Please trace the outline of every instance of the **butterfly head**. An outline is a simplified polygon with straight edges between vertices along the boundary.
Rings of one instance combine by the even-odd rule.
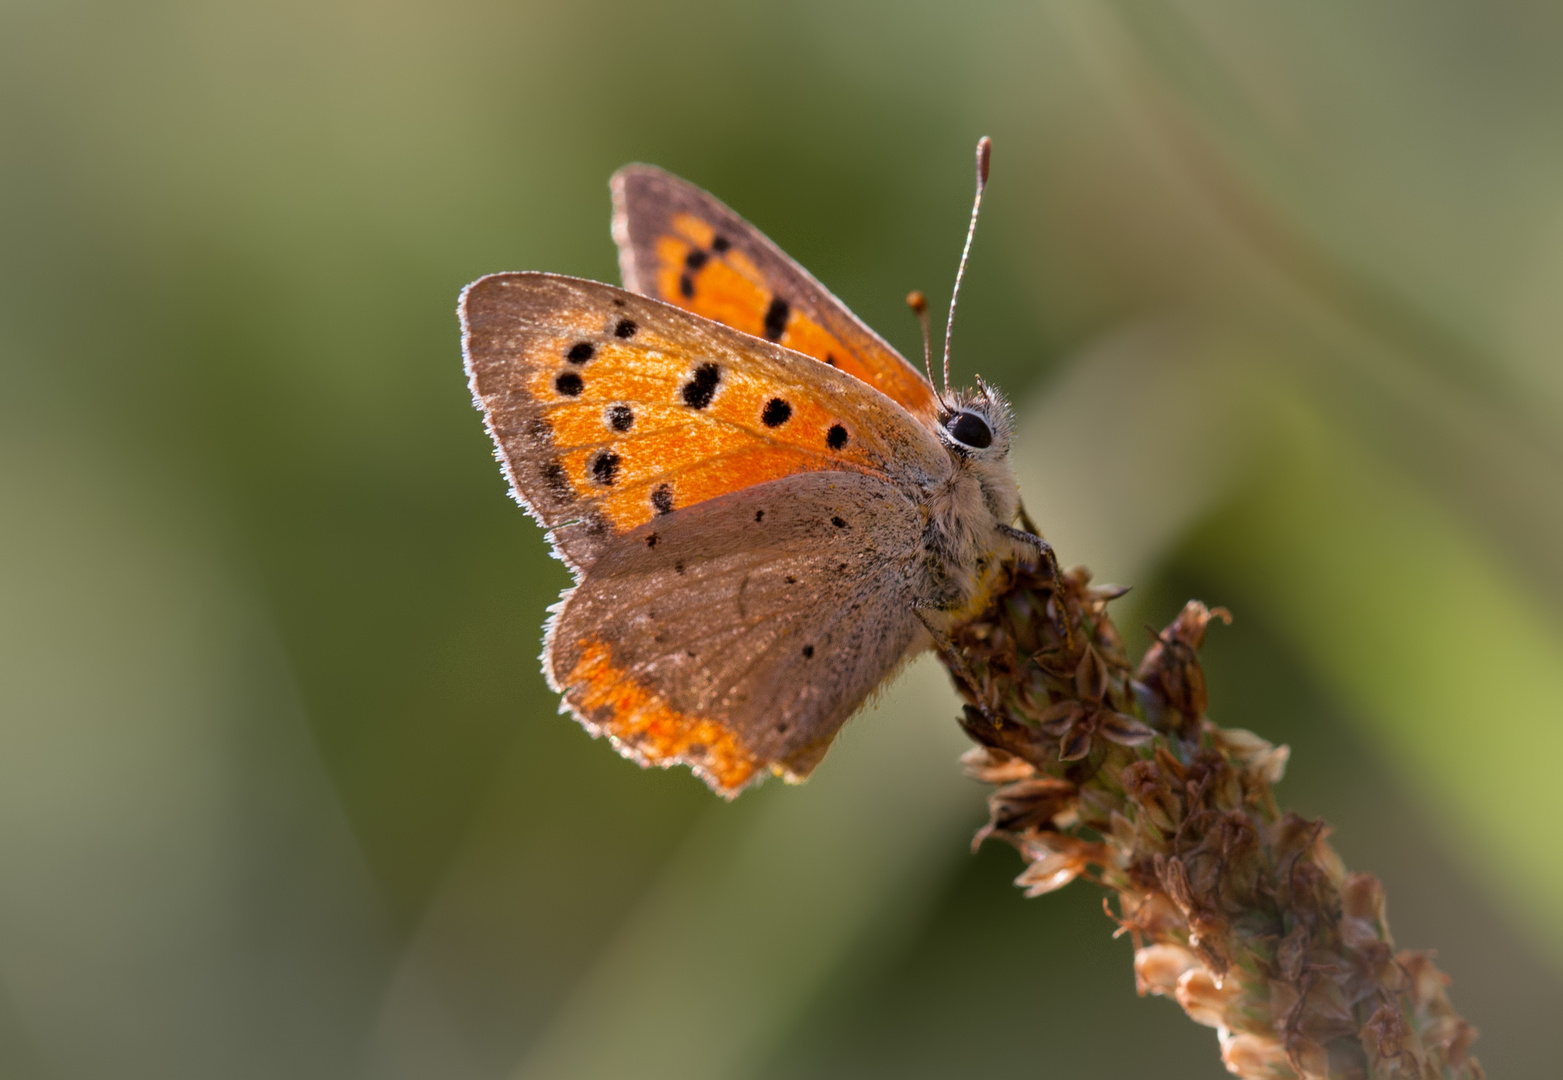
[[[1018,488],[1009,459],[1013,422],[1010,406],[1000,393],[980,380],[975,390],[954,390],[944,397],[944,406],[938,417],[938,437],[949,453],[958,473],[975,479],[981,490],[983,505],[1001,522],[1009,524],[1018,508]]]
[[[986,460],[1003,460],[1008,455],[1012,426],[1012,420],[1009,405],[998,392],[980,381],[976,391],[956,390],[946,396],[939,417],[939,436],[943,444],[956,456],[963,459]]]
[[[1010,404],[990,386],[981,383],[975,391],[953,391],[947,396],[939,415],[939,439],[957,458],[974,458],[978,460],[1001,460],[1010,453]]]

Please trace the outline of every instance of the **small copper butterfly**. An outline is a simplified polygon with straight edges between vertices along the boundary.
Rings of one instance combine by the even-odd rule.
[[[1047,551],[1024,515],[1009,460],[1011,410],[991,387],[952,392],[948,388],[949,323],[945,334],[945,391],[933,387],[924,307],[925,376],[759,231],[709,194],[659,169],[637,163],[612,177],[613,223],[625,288],[538,272],[490,274],[464,288],[459,303],[464,358],[472,391],[515,497],[545,528],[576,583],[551,610],[543,657],[545,676],[581,724],[642,765],[687,764],[715,790],[730,797],[769,769],[796,781],[813,770],[848,717],[913,654],[949,642],[949,628],[984,608],[1009,556]],[[980,141],[974,226],[987,174],[989,142]]]

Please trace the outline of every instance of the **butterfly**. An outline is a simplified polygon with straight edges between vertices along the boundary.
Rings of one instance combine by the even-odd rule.
[[[800,781],[817,765],[845,721],[912,656],[931,646],[948,649],[950,629],[988,604],[1006,559],[1048,551],[1024,515],[1008,457],[1012,423],[1009,406],[992,387],[950,391],[946,326],[944,390],[935,390],[923,307],[925,376],[751,224],[706,192],[660,169],[637,163],[612,177],[613,225],[625,288],[540,272],[493,274],[465,287],[458,306],[468,381],[516,500],[540,522],[576,582],[550,610],[542,659],[546,678],[575,719],[641,765],[685,765],[728,798],[770,771]],[[964,271],[986,179],[989,142],[978,148],[978,192],[961,264]]]

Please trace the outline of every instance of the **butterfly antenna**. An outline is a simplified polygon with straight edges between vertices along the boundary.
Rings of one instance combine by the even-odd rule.
[[[931,362],[931,329],[926,296],[919,290],[913,290],[907,294],[906,303],[918,321],[921,329],[925,368],[930,385],[933,385]]]
[[[949,396],[949,375],[951,340],[956,303],[969,256],[976,228],[983,194],[988,177],[991,151],[991,139],[985,136],[978,140],[976,151],[976,163],[977,183],[970,223],[957,273],[948,314],[943,353],[944,393]]]

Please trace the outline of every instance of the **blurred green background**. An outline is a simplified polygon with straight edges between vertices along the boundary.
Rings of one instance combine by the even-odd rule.
[[[650,160],[706,186],[764,229],[910,355],[918,348],[904,293],[947,296],[969,204],[974,138],[994,136],[993,176],[956,337],[956,371],[995,379],[1017,401],[1027,502],[1065,559],[1137,586],[1118,613],[1135,649],[1192,594],[1236,612],[1208,646],[1213,717],[1294,746],[1283,799],[1332,821],[1345,860],[1386,880],[1399,945],[1437,950],[1493,1076],[1552,1077],[1563,1054],[1563,561],[1563,8],[1527,3],[832,3],[158,2],[4,0],[0,14],[0,1076],[371,1078],[1221,1076],[1214,1037],[1164,1001],[1135,998],[1129,952],[1086,885],[1025,902],[1012,851],[966,852],[985,792],[959,776],[953,698],[936,669],[920,664],[846,734],[813,781],[720,804],[685,772],[641,773],[558,715],[536,665],[542,618],[567,576],[505,491],[461,374],[454,301],[460,285],[491,270],[545,269],[616,281],[605,180],[621,163]]]

